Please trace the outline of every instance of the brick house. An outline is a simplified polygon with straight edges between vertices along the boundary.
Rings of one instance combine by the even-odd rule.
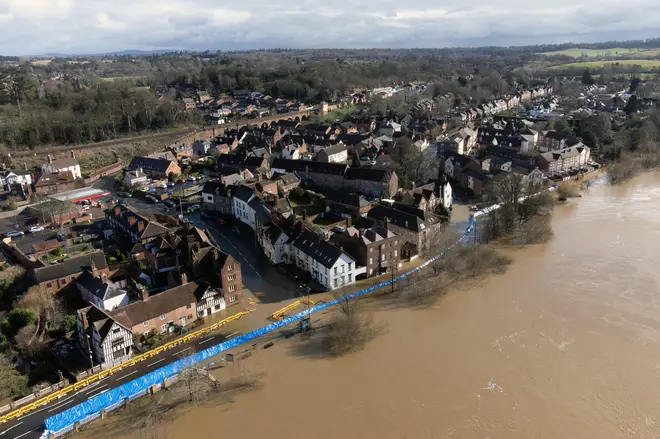
[[[344,189],[353,192],[375,197],[391,198],[398,190],[398,176],[393,170],[368,168],[348,168],[344,176]]]
[[[286,194],[295,188],[299,186],[300,180],[295,173],[290,173],[286,174],[280,174],[274,178],[277,183],[279,189],[281,189],[284,194]]]
[[[194,282],[187,282],[181,285],[156,294],[152,295],[145,289],[141,290],[142,300],[138,301],[117,309],[110,313],[111,317],[131,330],[133,334],[139,335],[146,334],[153,330],[157,333],[169,332],[174,329],[174,325],[184,327],[197,320],[197,299],[195,292],[198,288],[198,284]]]
[[[386,227],[373,226],[368,229],[360,229],[353,227],[349,227],[337,237],[337,242],[350,256],[354,258],[358,266],[366,266],[366,276],[369,277],[383,273],[390,270],[395,266],[395,271],[400,265],[402,241],[397,235],[388,229],[388,225],[386,220]]]
[[[233,194],[235,190],[235,186],[226,184],[220,181],[212,181],[205,183],[205,184],[202,190],[202,202],[201,206],[203,210],[213,211],[218,212],[224,215],[231,215],[233,202],[232,200]]]
[[[44,267],[36,268],[31,271],[31,278],[35,285],[39,287],[40,292],[44,294],[56,294],[67,286],[79,276],[81,275],[85,267],[94,266],[99,275],[109,275],[109,270],[105,256],[101,251],[91,253],[71,258],[55,265],[51,265]]]
[[[109,227],[114,230],[123,232],[129,236],[133,243],[146,243],[169,232],[167,228],[159,223],[152,221],[140,214],[123,205],[116,205],[105,211],[105,216]]]
[[[312,184],[324,189],[338,190],[342,188],[344,184],[344,174],[348,166],[345,164],[315,162],[300,160],[288,160],[279,158],[274,160],[271,166],[271,171],[283,174],[295,172],[301,180],[308,184]]]
[[[354,193],[349,193],[342,191],[330,191],[325,193],[326,197],[324,200],[326,205],[326,208],[333,212],[345,217],[351,216],[354,217],[365,217],[373,204],[367,200],[361,195]]]
[[[538,136],[537,143],[538,148],[541,152],[545,152],[559,150],[567,146],[568,136],[562,133],[555,131],[544,131]]]
[[[179,161],[185,158],[190,158],[194,155],[193,145],[188,145],[183,144],[179,145],[171,145],[166,149],[172,153],[178,162]]]
[[[181,174],[181,169],[178,164],[174,161],[163,159],[135,156],[127,168],[128,171],[139,169],[152,178],[165,178],[172,174]],[[192,147],[191,149],[191,155],[192,153]]]

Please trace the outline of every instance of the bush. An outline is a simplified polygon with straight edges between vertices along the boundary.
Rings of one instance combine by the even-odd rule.
[[[116,257],[112,256],[108,256],[107,259],[108,262],[111,263],[117,263],[117,261]]]
[[[574,184],[570,183],[562,183],[558,185],[557,192],[559,202],[560,201],[565,201],[569,198],[575,198],[581,196],[578,188]]]
[[[63,251],[61,247],[57,247],[57,248],[51,251],[50,254],[55,257],[60,258],[63,256]]]

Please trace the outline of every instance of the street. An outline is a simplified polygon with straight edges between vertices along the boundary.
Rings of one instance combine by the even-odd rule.
[[[0,438],[15,439],[23,438],[28,439],[38,439],[42,433],[45,419],[78,404],[86,401],[102,393],[178,360],[183,356],[205,349],[213,345],[222,342],[232,334],[225,332],[208,335],[181,345],[169,351],[164,352],[149,359],[121,370],[114,375],[104,378],[74,393],[63,396],[60,400],[51,403],[37,410],[31,412],[17,419],[0,425]]]

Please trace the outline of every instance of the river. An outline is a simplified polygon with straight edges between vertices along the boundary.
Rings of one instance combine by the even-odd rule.
[[[296,354],[293,338],[252,357],[253,366],[267,373],[262,388],[236,396],[232,403],[188,409],[167,427],[168,437],[231,438],[475,438],[479,439],[580,438],[652,438],[660,436],[660,258],[660,174],[646,174],[623,186],[593,185],[582,199],[574,199],[556,208],[553,216],[554,240],[547,244],[513,251],[514,262],[505,275],[494,277],[463,291],[453,291],[431,309],[421,310],[392,306],[376,312],[376,318],[387,323],[387,332],[368,345],[365,351],[337,359],[322,359]]]

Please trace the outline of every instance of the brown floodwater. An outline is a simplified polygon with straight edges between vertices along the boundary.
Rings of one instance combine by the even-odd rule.
[[[236,396],[231,403],[187,410],[166,428],[170,438],[236,438],[480,438],[655,438],[660,434],[660,174],[646,174],[621,187],[592,186],[584,197],[557,208],[552,219],[556,237],[548,244],[514,251],[514,262],[506,274],[485,281],[465,291],[453,291],[431,309],[417,310],[391,305],[376,313],[376,318],[387,323],[387,332],[368,345],[365,351],[337,359],[323,359],[297,354],[293,338],[252,356],[253,366],[267,373],[262,388]]]

